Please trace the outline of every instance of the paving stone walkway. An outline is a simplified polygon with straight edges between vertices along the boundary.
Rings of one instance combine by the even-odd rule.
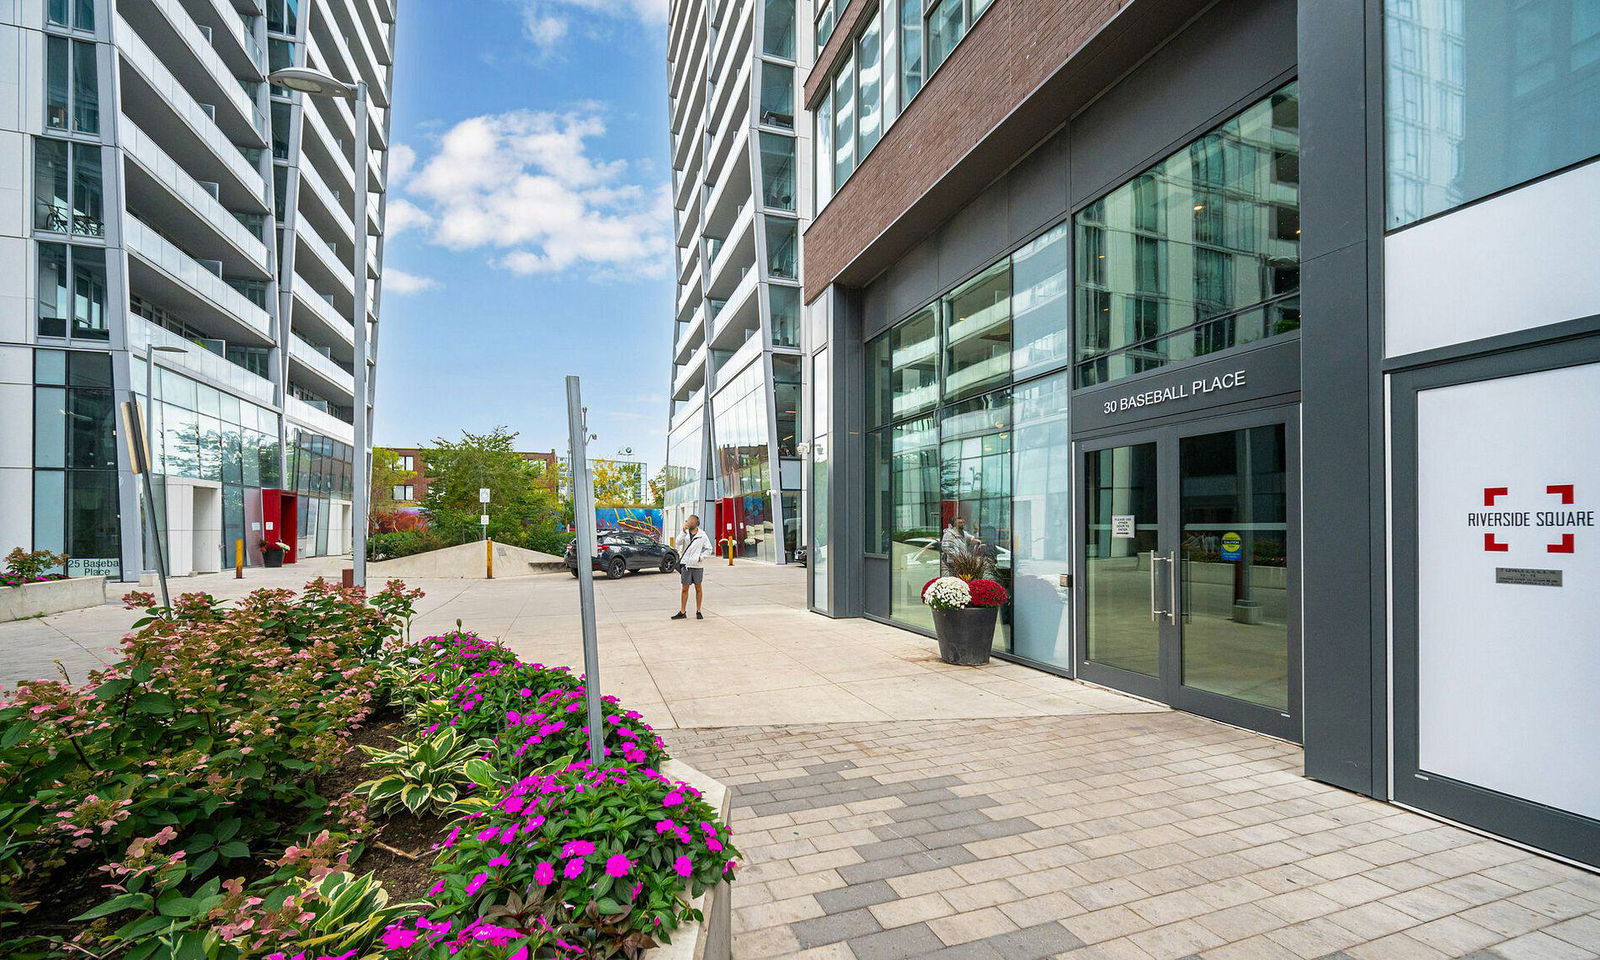
[[[734,889],[735,957],[967,960],[1315,960],[1578,960],[1600,956],[1600,877],[1302,777],[1298,748],[1182,714],[1146,713],[682,730],[669,735],[679,756],[734,786],[736,839],[747,862]]]

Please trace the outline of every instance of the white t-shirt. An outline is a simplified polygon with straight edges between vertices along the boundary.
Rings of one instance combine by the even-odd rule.
[[[713,549],[703,529],[696,529],[680,554],[680,565],[688,567],[699,567],[703,565],[703,559],[713,553]]]

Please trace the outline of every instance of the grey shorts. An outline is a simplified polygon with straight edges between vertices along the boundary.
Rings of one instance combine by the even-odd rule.
[[[702,584],[704,576],[704,568],[699,566],[692,567],[688,566],[679,567],[681,582],[685,587],[691,584]]]

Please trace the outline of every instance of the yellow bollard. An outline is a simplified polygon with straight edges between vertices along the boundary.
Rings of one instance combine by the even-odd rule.
[[[236,579],[244,579],[244,539],[236,539],[235,548],[236,570]]]
[[[730,535],[727,539],[728,549],[727,547],[728,561],[728,565],[734,565],[734,538]]]
[[[487,579],[494,579],[493,566],[493,543],[492,539],[485,539],[486,549],[486,561]]]

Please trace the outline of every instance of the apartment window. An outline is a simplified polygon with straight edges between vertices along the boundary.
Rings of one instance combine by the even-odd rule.
[[[794,122],[794,68],[762,60],[761,67],[761,123],[793,130]]]
[[[300,0],[266,0],[267,28],[269,32],[293,35],[297,33]]]
[[[948,57],[965,33],[965,0],[937,0],[928,10],[925,16],[927,44],[927,56],[928,72],[930,76]]]
[[[52,138],[36,138],[35,143],[35,230],[100,237],[104,234],[101,152],[99,144],[74,143]]]
[[[923,0],[900,0],[900,68],[901,110],[919,91],[923,81]]]
[[[49,25],[90,32],[95,31],[95,0],[49,0],[47,7],[47,21]]]
[[[92,42],[54,35],[46,35],[46,122],[49,129],[94,135],[99,134],[98,78],[96,45]]]
[[[854,169],[856,160],[855,141],[855,88],[854,55],[846,58],[833,83],[834,151],[833,163],[836,189],[842,186]]]
[[[876,15],[870,17],[870,23],[856,43],[857,89],[858,108],[857,155],[863,158],[880,139],[883,129],[882,80],[882,41],[880,21]]]
[[[796,209],[795,179],[796,142],[793,137],[761,131],[759,136],[761,167],[762,201],[765,207],[792,212]]]
[[[107,302],[105,252],[103,248],[40,242],[38,246],[38,336],[106,341],[109,337],[106,313]]]
[[[815,113],[815,161],[813,165],[817,196],[816,206],[820,209],[832,195],[835,189],[832,160],[833,142],[832,95],[824,95],[817,105]]]
[[[399,469],[403,472],[411,473],[415,471],[414,457],[411,455],[401,455],[399,458]]]
[[[270,103],[272,142],[273,156],[275,160],[289,160],[291,151],[291,132],[292,104],[287,101],[274,99]]]
[[[33,523],[34,547],[67,554],[71,559],[66,572],[75,575],[121,576],[115,411],[110,354],[96,352],[41,350],[34,352],[34,488]]]
[[[1089,386],[1286,333],[1299,328],[1299,210],[1296,187],[1277,174],[1298,169],[1297,86],[1292,83],[1230,119],[1080,211],[1074,219],[1077,242],[1077,385]]]
[[[410,502],[414,501],[414,487],[411,485],[397,485],[392,488],[392,499],[396,501],[405,502]]]
[[[1395,229],[1600,155],[1600,4],[1593,0],[1437,0],[1427,3],[1389,1],[1385,4],[1388,172],[1387,225]],[[1469,131],[1464,118],[1474,118]]]
[[[902,109],[916,94],[932,74],[949,56],[971,28],[972,24],[991,6],[991,0],[900,0],[901,64]]]
[[[849,0],[818,0],[814,33],[816,49],[820,51],[828,41],[832,34],[836,24],[837,13],[841,12],[848,4]]]
[[[800,328],[801,298],[799,288],[772,284],[769,288],[769,304],[772,338],[774,346],[799,348],[800,344]]]
[[[793,60],[795,56],[794,36],[795,30],[796,6],[795,0],[765,0],[763,24],[763,52],[767,54]]]
[[[798,235],[798,225],[796,220],[778,217],[766,217],[765,224],[766,253],[768,262],[768,275],[773,278],[799,280]]]
[[[297,57],[296,44],[292,41],[268,37],[268,48],[269,73],[283,68],[297,65]],[[288,89],[277,85],[271,85],[270,91],[273,96],[289,98],[292,93]]]

